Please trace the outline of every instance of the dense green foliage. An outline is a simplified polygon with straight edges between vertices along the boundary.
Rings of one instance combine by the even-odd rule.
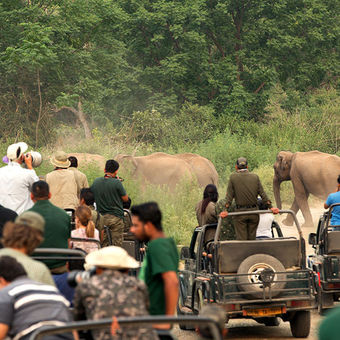
[[[83,112],[90,123],[121,125],[121,120],[143,118],[143,112],[151,112],[150,122],[166,116],[179,123],[189,114],[195,119],[202,119],[203,128],[207,130],[207,138],[212,133],[206,125],[207,120],[235,117],[258,120],[264,117],[273,86],[279,84],[292,99],[305,96],[319,86],[335,82],[339,71],[339,2],[335,0],[285,0],[279,1],[227,0],[59,0],[5,0],[0,2],[0,75],[0,122],[3,127],[1,134],[4,139],[20,136],[40,146],[51,140],[54,123],[61,119],[68,124],[77,120],[70,109]],[[160,137],[152,129],[152,122],[149,131],[144,131],[144,125],[135,131],[135,135],[152,142]],[[193,124],[185,119],[183,133]],[[294,112],[294,99],[287,106]]]

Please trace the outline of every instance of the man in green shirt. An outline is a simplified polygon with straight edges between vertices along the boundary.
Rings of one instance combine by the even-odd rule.
[[[338,306],[332,310],[328,312],[325,318],[321,323],[318,333],[318,339],[321,340],[337,340],[339,339],[340,329],[340,307]]]
[[[249,172],[246,158],[240,157],[236,163],[236,173],[231,174],[228,185],[226,197],[226,208],[230,207],[234,198],[237,206],[235,211],[252,211],[258,209],[257,200],[258,194],[266,204],[270,207],[273,213],[278,213],[278,208],[271,208],[271,203],[267,196],[257,175]],[[247,215],[235,216],[234,221],[236,236],[236,240],[256,240],[256,232],[259,220],[259,214]],[[219,214],[222,218],[227,217],[228,213],[226,211]]]
[[[108,227],[111,234],[112,245],[118,246],[122,246],[123,241],[124,223],[123,221],[124,217],[123,202],[127,202],[129,198],[121,182],[117,177],[119,167],[119,163],[114,160],[107,160],[105,167],[105,173],[104,177],[97,177],[90,188],[94,195],[97,209],[102,216],[103,214],[103,222],[106,227]],[[110,241],[106,232],[104,232],[102,246],[106,246],[110,245]]]
[[[31,198],[35,205],[28,211],[33,211],[39,213],[45,220],[45,228],[44,241],[40,244],[39,248],[61,248],[68,249],[68,239],[70,238],[71,226],[70,216],[62,209],[52,204],[49,200],[51,196],[49,189],[49,185],[44,181],[39,180],[32,185]],[[66,261],[62,260],[42,260],[49,268],[53,274],[62,274],[67,272]]]
[[[161,220],[162,214],[156,202],[150,202],[131,207],[132,217],[132,221],[131,232],[135,234],[138,239],[145,242],[149,242],[145,258],[142,267],[140,278],[144,280],[148,288],[150,303],[150,309],[149,311],[151,315],[174,315],[176,308],[178,297],[178,279],[177,275],[179,258],[176,244],[172,238],[166,238],[162,228]]]

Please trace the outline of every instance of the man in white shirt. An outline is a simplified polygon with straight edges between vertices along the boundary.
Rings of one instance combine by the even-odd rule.
[[[9,146],[7,150],[7,155],[9,162],[7,166],[0,168],[0,204],[9,209],[14,210],[18,215],[34,206],[30,196],[31,187],[33,183],[39,180],[38,176],[32,166],[32,158],[30,154],[24,155],[28,147],[26,143],[21,142]],[[21,167],[25,162],[27,169]]]
[[[272,228],[272,223],[274,220],[274,216],[272,212],[273,211],[268,210],[268,213],[259,215],[259,221],[256,233],[256,239],[268,238],[272,238],[272,231],[271,226]],[[263,199],[258,199],[258,204],[259,210],[267,210],[268,208],[267,204],[266,204],[261,200]]]

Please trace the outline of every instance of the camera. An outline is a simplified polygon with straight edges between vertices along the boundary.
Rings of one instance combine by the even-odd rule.
[[[42,156],[39,152],[35,151],[30,151],[24,155],[24,161],[26,160],[26,156],[30,154],[32,158],[32,167],[34,167],[35,168],[40,166],[42,162]]]
[[[96,269],[95,267],[87,271],[70,271],[67,277],[67,282],[71,287],[75,287],[81,282],[84,280],[87,280],[96,274]]]

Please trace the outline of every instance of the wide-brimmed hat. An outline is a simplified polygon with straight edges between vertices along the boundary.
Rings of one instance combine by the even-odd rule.
[[[9,146],[7,150],[7,156],[10,161],[13,161],[18,159],[27,151],[28,147],[28,145],[27,144],[23,142],[18,142],[20,143],[16,143]]]
[[[106,268],[115,269],[122,269],[139,268],[139,263],[135,259],[128,255],[128,253],[123,248],[115,246],[108,246],[110,247],[105,247],[97,251],[94,251],[87,255],[85,259],[85,264],[84,266],[87,270],[95,266]]]
[[[66,153],[62,151],[57,151],[54,156],[50,159],[51,164],[57,167],[62,168],[67,168],[69,167],[71,163],[68,159],[68,157]]]
[[[45,221],[43,217],[39,214],[35,212],[31,211],[26,211],[16,217],[15,222],[16,224],[25,225],[38,230],[44,233]]]

